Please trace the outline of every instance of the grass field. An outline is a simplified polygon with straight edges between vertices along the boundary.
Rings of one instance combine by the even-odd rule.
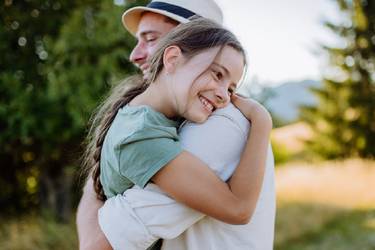
[[[312,166],[304,163],[291,163],[278,167],[276,171],[276,179],[278,202],[275,245],[275,250],[375,250],[375,161],[366,161],[354,159],[338,162],[327,162]],[[0,250],[27,250],[36,249],[45,250],[49,249],[60,250],[77,249],[77,238],[73,218],[71,224],[61,224],[48,220],[44,220],[37,216],[27,216],[27,217],[5,220],[1,218],[0,229]]]
[[[64,224],[58,223],[50,219],[46,219],[39,216],[28,215],[23,217],[8,219],[1,219],[0,228],[0,249],[4,250],[69,250],[78,249],[77,238],[73,220],[70,224]]]
[[[375,162],[354,159],[344,161],[322,163],[314,165],[294,163],[279,167],[276,173],[277,195],[278,205],[276,227],[275,249],[295,250],[308,250],[312,249],[327,250],[359,250],[375,249]]]

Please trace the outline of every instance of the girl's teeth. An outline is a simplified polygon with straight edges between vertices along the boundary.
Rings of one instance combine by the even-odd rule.
[[[213,110],[213,106],[206,100],[202,97],[199,98],[204,105],[211,111]]]

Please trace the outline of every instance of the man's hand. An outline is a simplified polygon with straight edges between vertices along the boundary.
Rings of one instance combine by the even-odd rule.
[[[90,177],[87,181],[83,190],[83,194],[78,207],[77,212],[77,216],[76,221],[78,233],[79,241],[79,250],[111,250],[112,248],[110,245],[103,232],[102,232],[98,223],[98,210],[103,206],[103,202],[97,199],[96,194],[93,188],[93,182]]]

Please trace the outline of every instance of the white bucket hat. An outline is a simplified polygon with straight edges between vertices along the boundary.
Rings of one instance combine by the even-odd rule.
[[[195,15],[210,19],[220,24],[224,23],[223,22],[223,16],[222,12],[220,8],[214,0],[153,0],[146,6],[139,6],[131,8],[124,12],[122,16],[122,22],[124,26],[131,34],[135,35],[137,31],[139,22],[141,18],[141,14],[146,11],[160,14],[168,17],[181,23],[185,23],[189,21],[189,18]]]

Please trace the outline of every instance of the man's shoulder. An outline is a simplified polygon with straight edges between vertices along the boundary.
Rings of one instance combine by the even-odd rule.
[[[249,129],[250,124],[246,117],[241,113],[239,109],[235,107],[232,103],[228,103],[230,104],[224,108],[218,109],[209,117],[209,119],[216,120],[226,119],[233,123],[241,129],[241,130],[246,131]]]
[[[216,115],[220,115],[227,116],[240,119],[246,119],[242,114],[239,109],[235,107],[232,103],[229,103],[226,107],[218,109],[215,110],[212,115],[214,116]]]
[[[205,122],[200,124],[187,121],[181,126],[179,131],[182,136],[188,133],[204,133],[208,136],[209,135],[221,135],[219,136],[229,135],[234,133],[243,135],[247,135],[250,127],[250,123],[234,105],[231,104],[224,108],[215,110],[212,114]]]

